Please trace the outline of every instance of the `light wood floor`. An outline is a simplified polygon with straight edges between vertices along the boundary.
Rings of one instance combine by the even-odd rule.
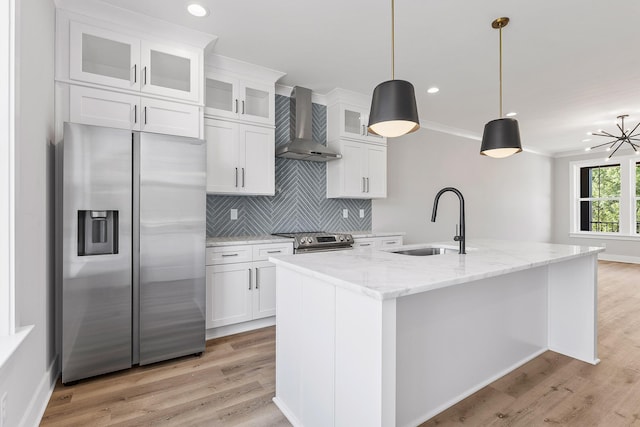
[[[41,426],[161,425],[172,426],[284,426],[290,425],[271,401],[274,394],[275,346],[275,331],[274,327],[207,342],[206,352],[201,358],[189,357],[107,375],[67,387],[58,384],[48,405]],[[640,265],[599,262],[599,356],[602,362],[594,366],[551,352],[547,352],[423,424],[423,426],[515,426],[530,427],[555,425],[585,427],[640,426]]]

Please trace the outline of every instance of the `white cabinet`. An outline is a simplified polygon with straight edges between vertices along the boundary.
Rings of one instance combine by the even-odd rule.
[[[403,235],[395,235],[393,236],[381,236],[361,238],[355,237],[354,238],[353,248],[364,248],[377,249],[392,248],[399,247],[403,245]]]
[[[329,140],[341,138],[348,138],[368,142],[386,142],[384,137],[368,132],[369,106],[358,106],[342,103],[338,103],[328,106],[328,127],[329,125],[328,136]]]
[[[134,37],[77,22],[71,21],[69,30],[70,34],[69,56],[70,64],[69,71],[71,79],[131,90],[140,90],[139,68],[140,54],[140,40]]]
[[[71,122],[78,123],[174,135],[198,137],[200,125],[200,110],[197,106],[121,93],[74,85],[69,86],[69,118]]]
[[[252,320],[252,278],[253,274],[251,263],[234,263],[236,264],[207,266],[206,271],[207,293],[207,311],[206,328],[212,328]]]
[[[275,275],[275,266],[267,261],[269,256],[280,254],[290,254],[294,251],[292,243],[276,243],[272,244],[225,246],[207,248],[206,297],[206,329],[215,328],[267,317],[275,315],[276,288]]]
[[[201,102],[201,81],[202,69],[201,60],[202,50],[185,46],[179,47],[151,42],[122,33],[70,20],[69,37],[69,79],[179,99],[194,102]]]
[[[329,147],[343,154],[341,159],[327,163],[327,198],[333,198],[386,198],[386,169],[387,149],[386,145],[373,144],[347,140],[339,140],[329,143]]]
[[[207,143],[207,192],[216,194],[273,195],[275,191],[275,137],[273,128],[264,127],[207,118],[205,121],[204,132]]]
[[[205,84],[205,114],[209,116],[240,120],[244,122],[248,122],[269,125],[274,125],[275,119],[274,107],[275,103],[275,84],[264,83],[240,79],[230,74],[220,72],[210,71],[206,73]]]
[[[369,132],[367,128],[368,124],[371,101],[370,96],[338,88],[327,93],[327,140],[331,141],[345,138],[358,141],[385,144],[387,139],[380,136]]]

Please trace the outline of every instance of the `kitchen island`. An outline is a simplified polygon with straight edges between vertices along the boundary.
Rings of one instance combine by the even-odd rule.
[[[274,257],[277,277],[276,394],[274,402],[295,426],[415,426],[546,351],[551,350],[593,364],[598,364],[596,340],[597,255],[604,248],[534,243],[480,240],[468,242],[466,255],[451,253],[429,256],[411,256],[382,251],[344,251]]]

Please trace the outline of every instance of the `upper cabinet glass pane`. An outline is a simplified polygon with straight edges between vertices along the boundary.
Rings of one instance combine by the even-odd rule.
[[[129,44],[99,37],[90,34],[82,33],[82,71],[84,72],[106,76],[129,81],[131,78],[132,67],[131,60],[131,47]]]
[[[230,83],[218,80],[207,78],[206,81],[206,95],[205,105],[215,109],[233,112],[233,85]]]
[[[189,58],[169,54],[151,49],[150,54],[150,84],[156,86],[178,90],[186,92],[190,92],[191,88],[191,62]]]
[[[245,109],[244,114],[267,118],[269,117],[269,93],[266,91],[259,90],[247,87],[245,91]]]
[[[359,135],[361,134],[361,113],[359,112],[349,110],[345,108],[344,112],[345,126],[344,132],[351,133]]]

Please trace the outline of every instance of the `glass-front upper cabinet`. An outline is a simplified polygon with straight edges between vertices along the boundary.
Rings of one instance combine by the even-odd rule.
[[[199,96],[199,54],[195,49],[191,50],[142,41],[141,50],[142,73],[141,78],[141,91],[175,98],[198,101]]]
[[[209,72],[205,80],[205,114],[210,116],[237,119],[249,122],[274,125],[274,113],[275,91],[273,85],[245,80],[223,73],[217,73]]]
[[[148,42],[135,37],[76,22],[70,21],[70,62],[69,75],[72,80],[78,80],[113,87],[145,92],[157,95],[198,102],[200,94],[200,57],[198,49],[181,48]]]
[[[341,133],[343,137],[348,137],[361,140],[373,142],[380,142],[384,141],[384,137],[368,132],[368,111],[361,108],[346,105],[342,105],[341,110],[341,114],[342,118],[341,123]]]
[[[115,87],[134,90],[140,90],[139,68],[140,48],[140,39],[72,21],[70,25],[70,79],[78,80]]]

